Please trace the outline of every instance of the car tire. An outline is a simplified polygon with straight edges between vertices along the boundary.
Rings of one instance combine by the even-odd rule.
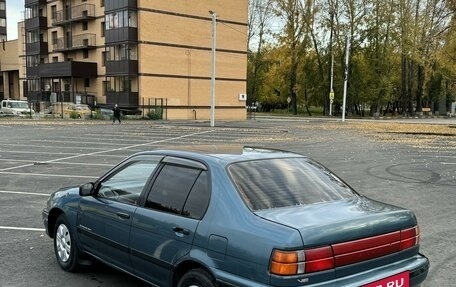
[[[217,287],[217,285],[211,275],[206,271],[202,269],[193,269],[184,274],[179,281],[177,287]]]
[[[57,218],[55,227],[54,232],[54,249],[57,260],[61,268],[66,271],[76,271],[79,267],[79,250],[74,237],[71,230],[66,218],[63,214]]]

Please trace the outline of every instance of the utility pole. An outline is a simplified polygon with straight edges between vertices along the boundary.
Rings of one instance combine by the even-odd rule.
[[[216,55],[216,18],[217,16],[215,12],[211,11],[208,12],[212,15],[212,56],[211,87],[211,103],[210,122],[210,126],[213,127],[215,126],[215,77]]]
[[[331,24],[330,22],[331,27],[330,38],[330,44],[329,42],[330,48],[331,59],[330,78],[330,92],[329,96],[330,100],[329,107],[329,116],[332,116],[332,107],[334,99],[333,80],[334,82],[334,62],[333,43],[333,27],[334,15],[333,6],[331,2],[330,15]]]
[[[348,35],[346,38],[346,54],[344,82],[343,102],[342,111],[342,122],[346,121],[345,120],[346,108],[347,86],[348,82],[348,78],[349,52],[350,42],[350,38]]]

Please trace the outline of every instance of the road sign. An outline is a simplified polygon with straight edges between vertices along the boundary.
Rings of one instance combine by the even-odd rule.
[[[334,91],[332,91],[329,93],[329,97],[332,102],[334,99]]]

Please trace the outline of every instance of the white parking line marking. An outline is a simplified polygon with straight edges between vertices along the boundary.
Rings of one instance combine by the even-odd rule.
[[[0,226],[0,229],[5,230],[12,230],[29,231],[36,231],[43,232],[46,230],[43,228],[30,228],[16,227]]]
[[[456,163],[451,163],[441,162],[442,165],[456,165]]]
[[[81,142],[71,141],[53,140],[30,140],[30,142],[47,142],[56,143],[60,143],[69,144],[67,143],[74,144],[85,144],[96,145],[115,146],[121,146],[124,144],[120,143],[114,143],[96,142]]]
[[[26,192],[9,191],[4,191],[0,190],[0,193],[10,194],[14,194],[29,195],[44,196],[48,197],[51,195],[49,194],[40,193]]]
[[[56,162],[52,164],[65,165],[75,165],[94,166],[98,166],[111,167],[115,164],[104,164],[88,163],[80,162],[82,163],[74,162]],[[32,163],[35,165],[49,164],[47,162],[35,161],[28,160],[8,159],[0,159],[0,161],[17,162],[23,162]]]
[[[207,130],[209,131],[198,132],[180,136],[161,140],[145,143],[132,145],[119,148],[112,149],[103,151],[99,151],[91,153],[81,154],[77,154],[70,156],[62,158],[47,161],[43,161],[43,163],[51,163],[71,159],[87,156],[97,155],[116,151],[120,151],[129,149],[142,146],[146,146],[164,142],[171,141],[202,134],[210,133],[216,130]],[[0,169],[0,173],[9,174],[4,172],[6,171],[27,167],[33,166],[33,164],[28,164],[19,166]],[[10,174],[16,174],[15,172]],[[21,173],[16,173],[19,174]],[[34,174],[37,175],[39,174]]]
[[[0,174],[16,175],[27,176],[36,176],[53,177],[57,177],[76,178],[95,179],[99,178],[95,176],[86,176],[80,175],[82,176],[74,175],[63,175],[51,174],[31,173],[23,173],[15,172],[1,171],[0,169]],[[26,167],[34,165],[33,164],[31,165],[25,165],[22,167]],[[20,167],[15,167],[18,168]]]

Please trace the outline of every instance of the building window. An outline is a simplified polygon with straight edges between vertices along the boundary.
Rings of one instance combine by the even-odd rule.
[[[88,30],[88,22],[82,22],[82,29],[83,31]]]
[[[107,77],[107,91],[116,92],[137,92],[138,90],[137,81],[132,81],[132,77],[128,76],[120,76],[116,77]]]
[[[28,67],[36,67],[38,66],[40,62],[40,58],[39,55],[35,55],[31,56],[27,56],[26,61],[27,68]]]
[[[57,9],[56,5],[52,5],[54,6],[51,6],[51,19],[56,19],[57,17]]]
[[[105,5],[105,1],[104,0],[100,0],[100,7],[104,7]]]
[[[58,62],[58,58],[59,57],[56,56],[52,57],[52,61],[53,63],[57,63]]]
[[[89,51],[87,50],[83,50],[83,58],[86,59],[89,57]]]
[[[40,41],[40,31],[36,29],[37,30],[32,30],[27,32],[26,37],[26,43],[35,43]]]
[[[137,45],[131,44],[117,44],[119,45],[109,46],[106,49],[108,53],[107,56],[107,61],[111,61],[132,60],[137,60]]]
[[[6,19],[4,18],[0,18],[0,27],[6,27]]]
[[[84,82],[84,86],[86,87],[90,87],[90,79],[89,78],[85,78]]]
[[[57,31],[53,31],[51,35],[52,39],[52,45],[57,45],[57,40],[58,42],[57,37]]]
[[[117,29],[117,28],[130,27],[137,28],[137,15],[135,11],[132,11],[126,10],[124,11],[118,11],[113,13],[107,14],[106,14],[105,18],[106,26],[106,30]]]
[[[105,22],[101,22],[101,37],[105,37],[105,33],[106,29]]]
[[[106,52],[102,51],[104,52],[101,53],[102,63],[103,68],[106,64]]]

